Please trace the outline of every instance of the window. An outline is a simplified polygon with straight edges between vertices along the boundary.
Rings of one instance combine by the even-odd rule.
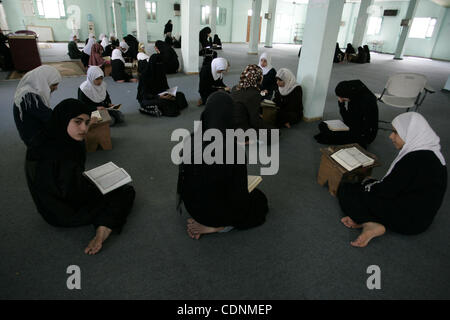
[[[210,24],[210,7],[208,6],[201,6],[201,23],[202,25],[206,25]]]
[[[217,7],[217,19],[216,21],[217,25],[226,25],[226,8],[221,8]]]
[[[47,18],[54,18],[59,19],[66,16],[65,12],[64,1],[65,0],[36,0],[38,11],[39,16],[41,16]]]
[[[145,1],[145,6],[147,13],[147,19],[151,21],[156,22],[157,18],[157,3],[153,1]]]
[[[437,22],[437,18],[414,18],[413,21],[410,31],[409,36],[409,38],[422,38],[420,39],[431,38],[433,35],[434,29]]]
[[[382,17],[370,17],[368,21],[367,35],[376,35],[380,33],[382,24]]]
[[[211,10],[210,6],[201,6],[201,24],[204,25],[209,25],[211,22],[211,18],[210,20],[211,14]],[[223,8],[217,7],[216,14],[216,25],[225,25],[226,23],[226,8]]]
[[[126,17],[127,21],[132,21],[136,20],[136,15],[135,2],[133,1],[128,1],[125,3],[126,13]]]

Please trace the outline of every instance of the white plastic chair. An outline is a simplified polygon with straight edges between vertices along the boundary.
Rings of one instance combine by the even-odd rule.
[[[380,94],[374,94],[377,96],[378,100],[386,104],[394,107],[406,109],[407,112],[413,107],[417,111],[423,102],[427,94],[436,92],[432,88],[427,86],[427,78],[423,75],[415,73],[398,73],[389,78],[382,93]]]

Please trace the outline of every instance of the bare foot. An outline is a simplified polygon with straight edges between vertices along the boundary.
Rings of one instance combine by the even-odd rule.
[[[130,79],[130,83],[131,82],[135,83],[138,82],[138,79],[134,78]]]
[[[376,237],[382,236],[386,231],[385,227],[381,224],[372,222],[368,222],[363,224],[363,231],[355,241],[351,242],[351,245],[355,247],[366,247],[370,241],[371,240]]]
[[[126,81],[124,80],[118,80],[115,82],[119,83],[123,83]]]
[[[200,98],[197,102],[197,106],[202,106],[203,104],[202,98],[201,100]]]
[[[291,127],[290,123],[285,123],[285,127],[287,128],[291,128]]]
[[[199,240],[198,239],[202,236],[200,235],[214,233],[224,230],[224,227],[219,227],[217,228],[205,226],[197,222],[193,219],[188,219],[187,230],[189,236],[193,239]]]
[[[96,235],[90,242],[85,250],[85,254],[91,255],[95,255],[96,254],[101,250],[103,242],[108,238],[112,231],[112,230],[104,226],[99,226],[96,231]]]
[[[356,229],[363,228],[363,225],[358,224],[353,221],[349,216],[347,216],[343,218],[342,217],[341,221],[345,226],[349,228]]]

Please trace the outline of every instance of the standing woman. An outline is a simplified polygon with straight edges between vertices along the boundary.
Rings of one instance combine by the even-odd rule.
[[[139,110],[141,113],[158,117],[163,116],[174,117],[179,115],[181,110],[189,106],[183,93],[179,91],[173,96],[168,94],[158,95],[170,88],[169,87],[162,58],[160,54],[153,54],[150,58],[146,69],[141,75],[138,86],[137,99],[141,106]]]
[[[114,49],[112,53],[111,62],[112,70],[111,75],[114,80],[114,81],[122,83],[122,82],[126,82],[130,81],[133,82],[137,82],[137,80],[133,78],[132,77],[132,76],[125,72],[125,61],[122,55],[122,53],[120,49]]]
[[[57,69],[51,66],[43,65],[25,74],[19,83],[15,93],[13,110],[15,123],[20,136],[24,143],[28,146],[34,136],[42,130],[51,117],[52,111],[50,103],[50,96],[53,91],[57,90],[58,85],[62,79],[61,75]]]
[[[276,70],[272,67],[271,62],[271,58],[269,54],[263,53],[260,57],[259,62],[259,66],[262,70],[263,74],[263,81],[260,87],[263,94],[264,92],[264,97],[268,99],[272,99],[273,93],[277,87],[276,74]]]
[[[277,114],[277,126],[281,128],[282,127],[290,128],[294,124],[300,122],[303,118],[302,88],[296,81],[294,74],[289,69],[283,68],[278,71],[276,76],[278,89],[275,93],[274,103],[280,108]]]
[[[94,38],[93,34],[90,34],[86,45],[83,49],[82,51],[82,55],[81,60],[86,69],[89,65],[89,61],[91,53],[92,48],[95,42],[95,38]]]
[[[200,79],[199,84],[199,91],[201,98],[198,102],[198,106],[206,104],[206,102],[210,94],[220,89],[223,89],[227,91],[230,91],[229,87],[226,86],[223,81],[223,74],[227,72],[229,67],[228,61],[224,58],[214,58],[211,63],[204,63],[202,67],[199,75]]]
[[[339,186],[338,193],[339,202],[345,217],[340,220],[346,227],[354,229],[362,229],[362,233],[351,245],[357,247],[365,247],[371,239],[383,235],[387,229],[397,233],[408,235],[415,235],[426,231],[432,223],[437,212],[442,204],[447,185],[447,170],[445,160],[441,152],[440,139],[429,125],[423,116],[415,112],[408,112],[398,116],[392,121],[393,131],[390,138],[395,147],[400,151],[382,180],[378,181],[373,179],[365,181],[361,184],[344,183]]]
[[[357,143],[365,148],[374,141],[377,135],[378,127],[378,109],[376,96],[359,80],[353,80],[340,82],[336,87],[335,92],[338,98],[338,105],[343,122],[349,127],[349,131],[331,131],[325,122],[321,122],[319,126],[320,133],[314,137],[320,143],[325,144],[340,145],[353,143]]]
[[[210,28],[208,27],[204,27],[199,33],[200,51],[199,55],[202,56],[204,55],[206,47],[207,48],[212,47],[212,43],[209,40],[211,32],[212,32]]]
[[[89,126],[90,116],[92,109],[76,99],[68,99],[63,101],[55,107],[52,116],[45,129],[36,138],[27,150],[25,169],[28,186],[34,202],[38,211],[46,222],[53,226],[60,227],[78,227],[88,225],[93,225],[96,231],[96,235],[83,252],[90,255],[98,253],[102,247],[103,242],[108,238],[112,231],[120,232],[131,210],[135,196],[134,188],[128,185],[124,186],[104,195],[90,182],[84,176],[86,156],[86,150],[84,142]]]
[[[177,73],[180,65],[178,60],[178,56],[173,48],[162,41],[158,40],[155,44],[155,49],[158,54],[160,54],[164,65],[166,74],[172,74]]]
[[[169,20],[165,26],[164,30],[164,34],[163,32],[165,38],[168,37],[170,37],[171,39],[172,35],[173,25],[171,20]]]
[[[268,202],[266,196],[258,189],[254,189],[250,194],[248,190],[247,169],[246,164],[237,164],[237,160],[232,164],[207,164],[203,162],[195,165],[192,160],[191,164],[181,164],[179,172],[178,185],[177,189],[180,201],[179,207],[182,203],[192,218],[187,220],[187,234],[194,239],[199,239],[202,235],[219,232],[226,232],[234,228],[244,230],[264,224],[268,210]],[[211,95],[201,116],[203,130],[214,129],[219,130],[224,137],[227,129],[234,129],[233,112],[233,101],[227,93],[217,92]],[[204,141],[197,150],[194,143],[187,144],[191,150],[191,156],[193,161],[196,154],[204,151],[211,142]],[[223,159],[227,159],[227,149],[224,143]],[[236,159],[236,150],[238,146],[235,141],[233,151]]]

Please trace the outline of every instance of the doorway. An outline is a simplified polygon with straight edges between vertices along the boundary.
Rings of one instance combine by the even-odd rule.
[[[247,33],[246,42],[249,42],[250,40],[250,36],[251,22],[252,16],[248,16],[247,29]],[[259,44],[261,41],[261,31],[262,21],[262,17],[260,17],[259,31],[258,42]]]

